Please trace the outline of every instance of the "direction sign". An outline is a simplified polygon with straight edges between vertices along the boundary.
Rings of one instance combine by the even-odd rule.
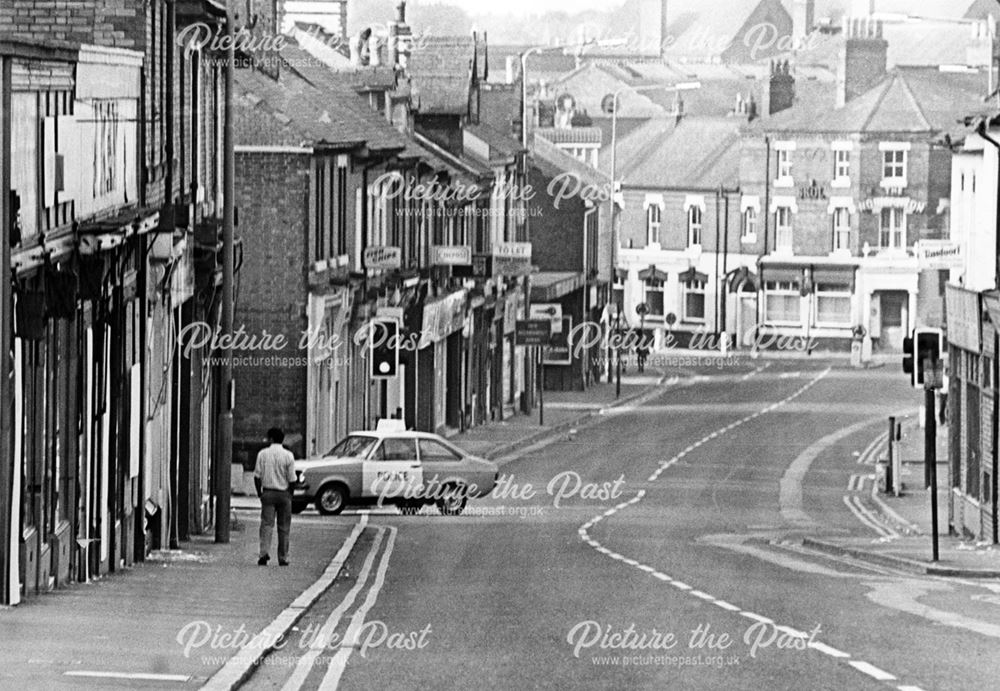
[[[529,319],[534,320],[539,320],[546,319],[550,321],[552,326],[552,333],[557,334],[562,332],[562,306],[557,303],[533,303],[529,309]]]
[[[548,345],[551,337],[551,321],[544,320],[517,320],[515,328],[515,345],[538,346],[543,346]]]

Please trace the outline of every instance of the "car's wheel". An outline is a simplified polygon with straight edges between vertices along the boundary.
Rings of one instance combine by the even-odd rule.
[[[422,504],[414,502],[406,502],[397,505],[399,512],[403,515],[418,515],[422,508]]]
[[[302,512],[307,508],[308,504],[307,502],[299,501],[292,501],[292,514],[298,514]]]
[[[442,515],[451,516],[457,516],[461,514],[465,507],[467,500],[467,496],[463,489],[455,485],[449,485],[445,487],[441,497],[437,501],[437,508]]]
[[[336,515],[341,513],[345,507],[347,501],[348,495],[346,488],[340,484],[329,484],[321,488],[317,495],[315,503],[318,511],[324,515]]]

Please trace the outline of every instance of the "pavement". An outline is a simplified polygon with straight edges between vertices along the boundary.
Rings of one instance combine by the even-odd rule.
[[[0,688],[155,688],[203,685],[235,652],[234,645],[264,629],[323,576],[352,531],[357,518],[336,519],[317,525],[293,523],[288,567],[278,567],[273,553],[270,567],[257,567],[258,525],[256,515],[238,513],[229,544],[215,544],[212,536],[198,536],[183,544],[183,549],[153,552],[144,562],[89,583],[73,585],[27,601],[18,606],[0,610],[0,624],[4,642],[0,658]]]
[[[236,688],[274,649],[281,636],[297,629],[297,622],[337,579],[357,536],[354,527],[371,512],[347,511],[340,517],[294,517],[289,567],[278,567],[274,552],[268,568],[257,567],[259,502],[256,496],[232,496],[233,520],[230,544],[215,544],[212,535],[194,537],[180,549],[155,551],[142,563],[85,584],[74,584],[11,608],[0,608],[4,645],[0,658],[0,688],[53,688],[87,686],[94,688],[149,688],[197,686],[213,689]],[[583,421],[611,405],[627,403],[654,389],[662,373],[623,375],[620,399],[613,384],[601,383],[584,392],[546,392],[545,426],[539,426],[537,416],[517,415],[501,423],[479,427],[454,439],[461,445],[493,457],[533,443]],[[397,514],[391,507],[382,513]]]
[[[859,498],[876,528],[874,535],[863,537],[807,537],[802,540],[805,546],[915,573],[966,578],[1000,579],[1000,546],[951,534],[948,525],[949,468],[948,427],[937,427],[937,460],[938,560],[933,560],[931,494],[924,481],[924,431],[915,416],[911,415],[902,422],[903,439],[896,444],[902,463],[902,488],[899,496],[880,491],[873,479],[870,492]],[[886,435],[878,436],[878,443],[869,449],[869,459],[859,459],[863,462],[888,458]]]

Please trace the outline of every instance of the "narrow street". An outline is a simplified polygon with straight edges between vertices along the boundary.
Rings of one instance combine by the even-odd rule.
[[[880,537],[858,518],[846,498],[871,485],[874,470],[865,454],[887,415],[914,408],[920,403],[891,368],[855,372],[836,363],[788,361],[702,374],[667,387],[652,401],[608,415],[572,436],[532,448],[501,466],[506,481],[489,500],[473,501],[461,517],[443,517],[427,509],[416,517],[373,514],[340,579],[298,624],[298,635],[267,658],[244,688],[583,688],[958,689],[982,687],[998,670],[991,658],[1000,634],[1000,585],[913,575],[803,549],[802,536],[849,535]],[[358,517],[324,518],[309,511],[296,519],[304,523],[356,521]]]

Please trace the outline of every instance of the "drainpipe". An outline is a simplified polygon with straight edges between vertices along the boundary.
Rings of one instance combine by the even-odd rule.
[[[771,144],[769,136],[765,136],[766,155],[765,160],[765,191],[763,212],[764,222],[764,240],[762,253],[757,262],[758,266],[757,315],[757,323],[755,327],[755,333],[759,337],[764,314],[764,301],[762,297],[764,290],[763,272],[761,261],[768,252],[769,239],[770,201],[770,164]]]
[[[14,459],[12,446],[13,374],[8,357],[4,357],[2,375],[0,379],[0,448],[0,605],[18,604],[19,592],[14,555],[17,544],[10,536],[20,533],[20,528],[14,529],[13,525],[20,515],[21,499],[14,495],[14,468],[19,459]],[[0,146],[6,155],[0,156],[0,234],[0,246],[0,308],[6,316],[12,308],[10,257],[10,221],[11,157],[5,153],[10,151],[11,113],[11,57],[0,56]],[[10,317],[0,320],[0,352],[11,353],[11,321]]]
[[[714,269],[715,297],[715,311],[714,309],[715,333],[717,338],[720,333],[720,313],[721,293],[719,288],[720,282],[719,270],[720,256],[719,250],[720,246],[721,223],[720,214],[720,198],[722,187],[721,185],[716,189],[715,196],[715,246],[714,259],[715,265]]]
[[[234,31],[232,10],[227,5],[225,21],[226,46],[223,142],[223,237],[222,333],[228,335],[233,333],[234,289],[234,147],[233,114]],[[230,543],[231,474],[233,437],[233,412],[235,393],[233,378],[233,350],[230,338],[224,351],[220,387],[223,398],[218,418],[219,450],[216,469],[215,543]]]
[[[994,400],[992,419],[992,475],[991,490],[992,522],[993,526],[992,540],[995,545],[1000,541],[1000,527],[998,527],[998,493],[997,480],[1000,467],[1000,452],[997,447],[1000,434],[1000,406],[998,406],[996,387],[1000,377],[1000,360],[997,355],[1000,351],[1000,335],[995,333],[994,342],[993,382]],[[1000,160],[1000,143],[988,134],[985,120],[981,120],[977,128],[977,134],[996,149]],[[995,249],[995,268],[994,281],[996,287],[1000,287],[1000,253]],[[1000,230],[1000,167],[998,167],[996,223]],[[996,330],[999,325],[994,325]]]

